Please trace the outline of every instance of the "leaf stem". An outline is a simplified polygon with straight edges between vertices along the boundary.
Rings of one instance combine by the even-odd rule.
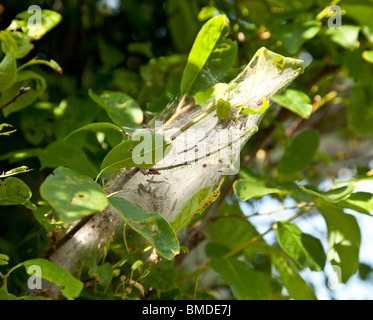
[[[3,284],[2,288],[6,290],[7,292],[7,280],[11,273],[18,268],[23,266],[24,264],[22,263],[20,263],[10,269],[7,274],[3,275]]]

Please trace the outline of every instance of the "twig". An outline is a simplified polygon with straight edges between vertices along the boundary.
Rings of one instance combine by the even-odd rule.
[[[17,101],[18,98],[29,91],[30,89],[31,91],[31,87],[21,87],[18,94],[9,101],[3,105],[1,107],[0,105],[0,110]]]

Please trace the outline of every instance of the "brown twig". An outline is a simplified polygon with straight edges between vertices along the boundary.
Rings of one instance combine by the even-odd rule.
[[[17,101],[18,98],[29,91],[30,89],[31,91],[31,87],[21,87],[18,94],[9,101],[3,105],[1,107],[0,105],[0,110],[4,108]]]

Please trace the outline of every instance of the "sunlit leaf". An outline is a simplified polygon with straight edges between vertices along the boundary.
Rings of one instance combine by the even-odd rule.
[[[325,33],[330,39],[332,41],[338,44],[346,49],[350,49],[352,50],[357,47],[358,47],[358,38],[361,27],[359,26],[351,25],[347,25],[343,24],[340,28],[326,29]]]
[[[200,190],[190,199],[188,201],[172,222],[172,226],[176,232],[187,226],[195,215],[200,214],[212,203],[217,199],[220,194],[220,186],[216,187],[212,184],[211,186],[204,188]]]
[[[326,256],[323,249],[321,242],[317,239],[309,235],[304,233],[295,225],[285,221],[277,221],[277,235],[278,241],[283,250],[291,257],[301,265],[305,267],[309,267],[312,271],[319,271],[323,270],[325,264]]]
[[[294,89],[289,89],[285,90],[282,94],[272,97],[272,100],[280,105],[306,119],[310,117],[313,108],[311,102],[310,98],[306,94],[301,91]]]
[[[83,283],[72,276],[68,271],[63,268],[58,266],[47,260],[43,259],[34,259],[23,262],[27,272],[28,272],[29,268],[35,266],[40,268],[42,278],[58,285],[58,286],[62,286],[61,292],[67,299],[71,300],[79,296],[83,288]],[[33,276],[35,271],[30,271],[29,275]]]
[[[279,273],[280,277],[290,296],[292,298],[296,300],[316,300],[316,296],[311,288],[299,274],[294,266],[287,260],[285,256],[278,252],[272,255],[272,261],[275,267]],[[277,247],[272,249],[277,249],[278,251]]]
[[[3,51],[5,51],[5,54],[2,59],[0,63],[0,92],[4,91],[12,86],[16,79],[17,73],[16,57],[17,49],[17,45],[15,41],[8,32],[0,31],[0,39]],[[0,105],[5,104],[0,102]]]
[[[38,40],[41,38],[49,31],[57,25],[58,25],[62,18],[60,14],[54,11],[48,10],[41,10],[40,13],[34,11],[30,13],[26,11],[20,13],[15,17],[18,19],[18,23],[22,25],[27,27],[27,36],[33,40]],[[38,20],[39,16],[41,19],[40,24]]]
[[[355,188],[355,186],[351,184],[349,184],[349,185],[331,190],[326,192],[320,191],[313,188],[308,187],[304,186],[300,186],[299,188],[308,193],[316,196],[325,200],[326,201],[335,203],[345,199],[352,193]]]
[[[126,94],[121,92],[115,92],[105,91],[100,95],[95,94],[91,89],[89,92],[90,97],[103,108],[114,123],[120,126],[137,127],[142,123],[143,119],[143,114],[141,109],[136,102],[136,101]]]
[[[45,65],[49,67],[59,73],[62,74],[62,69],[58,63],[54,60],[53,59],[49,60],[38,59],[37,57],[30,60],[23,65],[18,69],[18,71],[32,65]]]
[[[281,41],[284,46],[288,49],[291,54],[298,52],[304,42],[313,38],[320,31],[322,24],[320,21],[311,20],[306,22],[298,23],[290,23],[290,22],[283,24],[274,26],[270,31],[271,33],[276,39]]]
[[[166,156],[171,149],[171,141],[161,134],[155,134],[149,131],[143,131],[145,132],[138,131],[132,135],[131,140],[127,140],[122,142],[111,150],[106,156],[102,162],[101,167],[101,173],[106,172],[119,172],[121,168],[128,168],[137,167],[143,169],[148,169],[152,167]]]
[[[224,75],[233,64],[236,58],[237,48],[237,43],[232,41],[226,37],[229,30],[229,21],[225,15],[219,15],[210,19],[203,27],[198,34],[188,57],[187,65],[186,65],[181,82],[181,92],[188,95],[194,95],[197,91],[202,91],[213,85],[224,76]]]
[[[234,182],[233,187],[234,192],[239,199],[243,201],[246,201],[253,198],[259,198],[265,195],[270,194],[287,194],[289,191],[277,188],[267,187],[263,185],[265,184],[254,182],[256,181],[248,180],[241,179]]]
[[[4,288],[0,288],[0,300],[17,300],[17,297],[16,296],[12,294],[7,292]]]
[[[108,203],[106,196],[100,185],[96,183],[90,178],[79,174],[71,169],[60,167],[55,170],[53,174],[49,175],[40,188],[40,194],[54,209],[58,215],[59,219],[67,223],[71,222],[83,217],[105,209]]]
[[[326,203],[321,203],[318,207],[326,222],[328,230],[329,247],[329,251],[327,256],[333,265],[340,268],[340,280],[345,284],[349,278],[358,271],[359,263],[359,253],[361,238],[360,229],[355,217],[349,214],[344,213],[342,209],[334,206],[329,205]]]
[[[158,254],[170,261],[176,254],[178,254],[180,249],[179,242],[173,229],[164,217],[157,213],[146,213],[126,199],[117,197],[110,197],[110,202],[113,207],[122,217],[127,225],[137,232],[150,242],[155,248]]]
[[[3,254],[0,253],[0,265],[7,265],[9,260],[9,257],[7,255]]]
[[[9,177],[2,180],[0,180],[0,205],[23,205],[27,203],[30,199],[32,195],[31,191],[25,183],[21,180],[17,178],[13,177]]]
[[[372,193],[362,192],[355,192],[357,193],[352,193],[348,198],[337,203],[337,205],[341,207],[342,208],[346,208],[357,211],[358,212],[368,214],[372,213],[373,215],[373,195]]]

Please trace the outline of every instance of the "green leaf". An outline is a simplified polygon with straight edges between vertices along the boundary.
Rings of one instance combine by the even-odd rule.
[[[94,266],[90,268],[88,273],[90,277],[96,277],[100,284],[104,286],[109,283],[113,276],[113,268],[111,264],[109,263],[105,263],[102,265]]]
[[[318,209],[323,216],[326,222],[328,230],[329,247],[328,258],[332,264],[338,266],[341,271],[341,282],[346,283],[349,278],[358,271],[359,263],[359,252],[361,240],[360,229],[355,217],[344,213],[342,209],[335,206],[329,205],[326,203],[321,203],[318,207]]]
[[[107,135],[113,136],[118,139],[124,140],[125,136],[123,132],[120,127],[114,124],[107,122],[99,122],[95,123],[91,123],[84,126],[73,131],[68,135],[66,136],[64,140],[68,139],[73,135],[79,132],[86,131],[101,132],[106,134]]]
[[[216,113],[219,121],[226,120],[232,120],[234,119],[228,116],[232,113],[231,106],[230,102],[226,101],[223,99],[219,99],[216,103],[215,105],[216,109]]]
[[[373,40],[373,20],[372,22],[373,9],[370,3],[343,3],[342,9],[346,11],[347,16],[352,17],[358,24],[362,26],[362,30],[365,35],[371,43]]]
[[[27,62],[21,66],[18,70],[19,71],[29,66],[34,65],[39,65],[37,64],[45,65],[49,67],[59,73],[62,74],[62,69],[58,63],[54,60],[52,59],[48,61],[49,60],[44,60],[37,57],[35,57]]]
[[[176,270],[170,262],[162,262],[152,266],[151,271],[144,279],[144,287],[151,287],[159,291],[165,292],[176,288],[175,280],[176,278]]]
[[[343,24],[341,28],[334,28],[332,29],[330,28],[325,31],[325,33],[330,40],[338,44],[344,48],[350,50],[352,50],[359,46],[358,40],[359,34],[361,27],[359,26],[351,25],[347,25]]]
[[[362,57],[367,61],[373,64],[373,50],[371,50],[369,51],[367,50],[363,52]]]
[[[227,248],[232,250],[249,241],[258,235],[258,233],[254,226],[248,221],[242,218],[234,217],[222,217],[212,223],[208,228],[207,232],[212,243],[217,244],[223,245]]]
[[[337,205],[343,208],[351,209],[361,213],[367,214],[371,214],[373,211],[373,195],[372,193],[362,192],[358,192],[351,194],[348,198],[337,203]]]
[[[219,274],[224,282],[226,282],[230,287],[235,298],[239,300],[266,300],[270,299],[271,292],[269,280],[264,273],[250,269],[246,263],[233,258],[227,259],[212,259],[210,263],[213,270]]]
[[[291,54],[296,54],[304,43],[309,40],[316,36],[316,35],[320,30],[322,25],[321,21],[311,20],[301,23],[289,23],[277,25],[270,29],[270,33],[278,40],[288,49]]]
[[[41,277],[46,280],[53,283],[57,284],[59,286],[63,287],[61,292],[67,299],[71,300],[79,296],[83,288],[83,283],[72,276],[68,271],[63,268],[56,265],[47,260],[43,259],[33,259],[22,262],[30,276],[34,275],[34,271],[30,272],[28,271],[31,266],[35,266],[40,267],[41,271]]]
[[[14,177],[10,177],[0,181],[0,205],[23,205],[27,203],[30,199],[32,195],[31,191],[25,183],[21,180]]]
[[[270,194],[287,194],[288,191],[277,188],[273,188],[264,186],[264,183],[260,182],[261,183],[250,180],[241,179],[235,181],[233,185],[233,189],[235,194],[240,200],[245,201],[254,198],[259,198],[265,195]]]
[[[200,214],[212,203],[219,197],[220,193],[220,185],[216,188],[215,184],[208,187],[203,188],[193,195],[193,197],[189,199],[182,209],[177,215],[171,224],[173,228],[176,232],[180,230],[189,225],[190,222],[195,215]]]
[[[262,104],[260,105],[259,109],[256,110],[252,108],[245,108],[241,105],[242,106],[238,106],[241,108],[239,113],[240,115],[255,114],[261,114],[265,112],[268,108],[269,106],[269,102],[267,101],[265,95],[262,100]]]
[[[93,178],[97,176],[97,171],[89,161],[84,151],[78,146],[60,141],[55,141],[47,146],[46,148],[37,152],[37,156],[39,157],[41,164],[41,169],[48,168],[55,168],[61,166],[68,167],[82,174]]]
[[[277,221],[277,235],[278,241],[282,249],[292,258],[304,267],[309,267],[313,271],[320,271],[324,269],[326,257],[321,242],[317,239],[309,235],[304,233],[295,225],[285,221]]]
[[[38,40],[42,38],[45,34],[57,25],[58,25],[62,18],[62,17],[59,13],[49,10],[41,10],[40,14],[41,20],[39,24],[37,18],[39,17],[37,12],[28,13],[28,11],[21,12],[15,17],[19,20],[21,20],[22,26],[26,26],[27,31],[27,35],[30,39],[34,40]]]
[[[105,91],[100,95],[95,94],[92,90],[89,90],[89,94],[93,101],[97,103],[103,108],[114,123],[120,126],[137,127],[142,123],[143,119],[143,113],[136,101],[126,94],[121,92],[115,92]]]
[[[227,90],[228,86],[228,84],[224,83],[218,83],[213,86],[203,91],[198,91],[194,96],[195,101],[197,105],[203,105],[212,99],[218,96],[223,94]]]
[[[319,144],[319,136],[317,131],[313,129],[304,131],[293,138],[288,146],[285,151],[277,166],[279,173],[283,174],[287,174],[295,172],[302,169],[310,164],[318,148]]]
[[[349,125],[350,125],[357,135],[365,135],[373,132],[373,101],[372,99],[373,95],[370,86],[355,85],[353,89],[350,97],[346,99],[347,105],[347,112]],[[362,116],[364,117],[364,121],[360,121]]]
[[[104,37],[98,37],[97,42],[99,50],[99,55],[103,65],[106,65],[110,67],[114,67],[118,65],[124,61],[125,57],[124,53],[120,49],[104,40]],[[127,49],[130,53],[129,45]],[[139,45],[143,45],[140,42]]]
[[[217,13],[219,12],[215,7],[208,5],[210,6],[205,6],[201,8],[200,12],[198,14],[198,20],[201,21],[205,21],[211,18]]]
[[[40,187],[40,194],[54,209],[58,215],[60,220],[69,223],[83,217],[105,209],[108,203],[106,196],[100,185],[96,183],[90,178],[79,174],[72,170],[67,168],[60,167],[54,170],[53,174],[49,175]]]
[[[170,151],[172,146],[170,140],[164,136],[160,134],[153,133],[149,131],[135,131],[130,140],[123,141],[109,152],[104,159],[101,165],[101,173],[107,172],[111,173],[115,172],[119,172],[121,168],[128,168],[137,167],[141,169],[148,169],[153,167],[158,162],[164,158]]]
[[[249,250],[253,253],[261,253],[269,256],[273,265],[277,270],[279,274],[280,278],[290,297],[291,298],[297,300],[317,300],[314,292],[304,279],[299,275],[299,271],[293,260],[283,251],[277,247],[272,246],[264,244],[249,247],[245,250]]]
[[[147,213],[143,211],[124,198],[114,197],[110,197],[109,201],[113,207],[122,217],[127,225],[140,234],[154,246],[158,254],[170,261],[180,250],[179,242],[173,229],[164,217],[157,213]]]
[[[17,49],[17,45],[15,41],[8,32],[4,31],[0,31],[0,39],[2,46],[2,48],[5,54],[3,58],[0,63],[0,92],[3,92],[12,86],[16,79],[17,73],[16,57]],[[1,105],[4,103],[0,104]]]
[[[3,254],[0,253],[0,266],[3,265],[7,265],[9,260],[9,257],[7,255]]]
[[[0,105],[2,105],[13,99],[13,98],[19,94],[21,88],[31,87],[32,89],[23,94],[14,102],[3,109],[3,113],[5,117],[12,113],[20,110],[28,106],[34,102],[46,88],[46,84],[43,77],[29,70],[28,70],[18,72],[15,82],[7,91],[3,92],[0,98]]]
[[[183,74],[181,82],[181,93],[193,96],[196,92],[205,90],[220,80],[233,64],[236,58],[237,50],[237,44],[226,37],[228,33],[229,25],[229,21],[225,15],[219,15],[209,19],[198,34],[188,57],[188,61]]]
[[[309,187],[304,186],[300,186],[299,188],[304,191],[312,195],[314,195],[325,200],[326,201],[334,203],[338,202],[347,198],[348,198],[355,188],[355,186],[351,184],[350,184],[346,186],[345,186],[325,192],[317,190],[315,190]]]
[[[34,46],[31,42],[31,40],[25,33],[14,30],[12,32],[8,31],[9,33],[15,41],[17,45],[17,50],[15,58],[17,59],[21,59],[25,57],[34,47]],[[5,49],[3,43],[2,46],[2,50],[4,51]]]
[[[0,288],[0,300],[18,300],[16,296],[7,292],[4,288]]]
[[[316,300],[315,294],[308,284],[304,280],[299,274],[294,266],[288,261],[284,255],[276,251],[280,249],[278,249],[273,247],[271,248],[276,249],[274,254],[271,255],[273,264],[279,273],[280,277],[290,296],[292,298],[296,300]]]
[[[311,114],[313,109],[310,98],[304,92],[294,89],[289,89],[285,90],[282,94],[272,97],[272,101],[299,115],[300,116],[305,119],[309,118]]]
[[[178,51],[185,52],[189,50],[198,31],[198,26],[196,16],[198,12],[197,9],[196,3],[186,0],[174,0],[170,1],[166,1],[166,11],[168,16],[167,21],[168,28],[173,42]]]

